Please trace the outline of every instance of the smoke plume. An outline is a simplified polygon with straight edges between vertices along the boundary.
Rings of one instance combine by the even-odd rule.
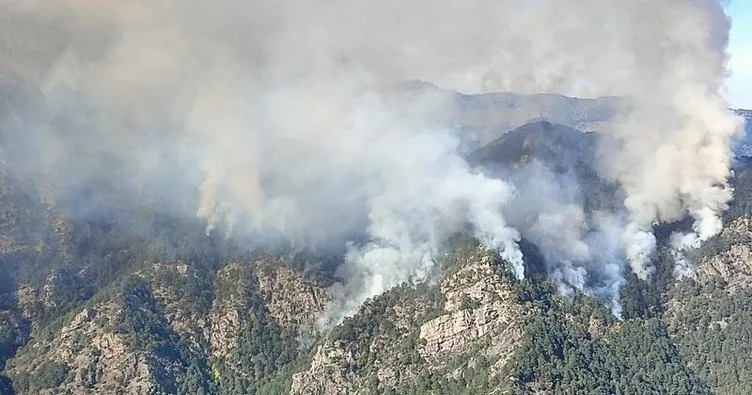
[[[127,196],[154,193],[171,198],[173,209],[207,220],[207,232],[218,227],[251,241],[283,240],[301,248],[346,247],[344,282],[332,291],[340,296],[332,314],[335,320],[355,308],[363,300],[412,277],[419,278],[430,270],[437,250],[448,236],[469,227],[479,240],[502,254],[518,277],[523,277],[522,256],[516,244],[522,234],[540,244],[551,262],[549,272],[563,285],[617,298],[626,259],[641,278],[649,277],[655,244],[652,224],[692,215],[696,220],[694,239],[703,240],[718,232],[718,218],[732,194],[728,186],[731,140],[741,124],[726,108],[721,96],[729,22],[720,0],[610,1],[580,0],[505,1],[389,0],[367,2],[282,0],[277,2],[222,0],[218,2],[176,1],[4,0],[0,24],[0,82],[24,94],[10,99],[1,121],[6,143],[19,148],[11,160],[31,176],[70,190],[97,178],[116,179]],[[629,107],[606,132],[619,144],[602,148],[599,171],[625,191],[622,211],[587,215],[568,182],[541,175],[535,188],[484,175],[470,167],[459,152],[464,137],[443,119],[431,94],[396,100],[393,93],[400,82],[417,79],[462,92],[511,91],[520,93],[551,92],[591,97],[607,95],[624,97]],[[540,201],[534,220],[511,216],[515,204],[542,190],[554,200]]]

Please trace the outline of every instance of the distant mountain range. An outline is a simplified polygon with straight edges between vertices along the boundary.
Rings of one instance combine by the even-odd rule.
[[[465,131],[470,132],[477,138],[476,144],[481,147],[506,133],[528,123],[543,120],[588,132],[600,130],[604,124],[613,119],[624,106],[623,100],[615,97],[605,97],[594,99],[573,98],[558,94],[546,93],[526,95],[504,92],[496,93],[464,94],[440,88],[430,83],[415,81],[400,86],[400,91],[410,93],[418,96],[422,94],[431,96],[434,107],[440,109],[437,116]]]
[[[512,93],[497,93],[465,94],[443,89],[429,83],[418,81],[414,81],[402,86],[402,90],[416,94],[429,94],[440,98],[441,104],[436,107],[441,108],[440,116],[463,131],[472,132],[475,147],[479,147],[487,144],[506,133],[528,123],[545,120],[554,124],[560,124],[585,132],[599,131],[614,118],[625,105],[624,101],[617,97],[604,97],[593,99],[576,98],[550,93],[523,95]],[[735,108],[735,112],[746,119],[745,136],[736,144],[736,156],[752,158],[752,110]]]

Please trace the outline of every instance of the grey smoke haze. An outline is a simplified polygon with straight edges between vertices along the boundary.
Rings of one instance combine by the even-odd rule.
[[[367,2],[286,0],[275,2],[224,0],[218,2],[176,1],[3,0],[0,21],[0,76],[25,90],[32,99],[14,101],[3,120],[3,129],[21,131],[12,141],[26,148],[13,159],[34,176],[53,181],[61,188],[99,178],[116,179],[130,195],[156,189],[175,200],[174,209],[206,219],[207,224],[255,239],[280,235],[297,245],[348,244],[344,272],[349,280],[335,291],[341,295],[334,317],[348,312],[366,298],[408,279],[426,274],[443,239],[469,224],[477,237],[509,260],[517,276],[523,276],[518,231],[537,239],[549,256],[560,253],[568,257],[551,264],[551,274],[581,290],[594,281],[614,297],[622,281],[624,257],[642,279],[650,275],[655,239],[650,230],[654,222],[675,220],[688,213],[696,219],[695,238],[701,240],[719,231],[717,218],[731,196],[726,180],[731,158],[729,142],[740,126],[719,95],[724,74],[729,23],[720,0],[571,0],[507,1],[391,0]],[[472,170],[457,152],[462,138],[442,122],[432,94],[416,95],[407,102],[390,97],[394,84],[415,78],[464,92],[509,91],[522,93],[555,92],[592,97],[605,95],[625,97],[630,109],[605,131],[620,143],[602,149],[599,170],[625,190],[624,213],[607,213],[583,227],[581,203],[542,176],[535,190],[546,190],[554,200],[541,202],[536,222],[508,224],[504,214],[526,188]],[[548,227],[567,230],[554,239]]]
[[[595,208],[586,210],[586,199],[579,182],[572,173],[556,174],[535,160],[523,170],[511,173],[508,177],[518,189],[517,198],[510,202],[504,211],[509,224],[518,229],[523,236],[537,246],[545,259],[549,277],[556,281],[562,294],[569,295],[578,290],[597,297],[611,308],[615,315],[620,316],[619,292],[625,280],[623,274],[625,259],[620,236],[624,229],[623,218],[616,212]]]

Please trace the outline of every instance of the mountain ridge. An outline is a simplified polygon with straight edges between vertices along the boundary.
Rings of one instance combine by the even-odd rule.
[[[626,313],[621,322],[596,300],[578,292],[565,299],[543,274],[515,280],[503,259],[460,235],[440,259],[440,269],[424,284],[405,283],[365,302],[354,315],[326,331],[316,331],[316,321],[330,299],[328,285],[309,273],[322,258],[314,255],[293,258],[250,252],[221,234],[206,236],[202,222],[160,215],[149,208],[129,212],[127,222],[105,210],[95,217],[69,217],[33,184],[6,170],[0,173],[0,345],[2,368],[0,394],[283,394],[574,393],[749,393],[752,382],[730,379],[747,373],[742,353],[724,359],[724,350],[731,346],[746,350],[745,303],[752,305],[752,284],[727,268],[746,257],[752,245],[747,217],[752,216],[752,171],[741,165],[734,176],[735,198],[725,220],[725,231],[695,251],[699,264],[696,275],[672,282],[673,259],[665,248],[660,251],[657,276],[647,284],[630,275],[619,297]],[[595,135],[538,116],[467,154],[468,162],[489,172],[510,166],[524,172],[534,161],[556,173],[571,174],[585,189],[587,201],[594,205],[619,199],[600,196],[605,184],[594,169]],[[477,100],[502,101],[513,96],[464,97],[466,106]],[[531,273],[542,273],[532,253],[525,253]],[[710,300],[720,313],[702,311]],[[544,95],[534,100],[557,101],[562,97]],[[488,119],[487,131],[502,128]],[[597,119],[571,116],[572,122]],[[712,331],[698,330],[698,320]]]

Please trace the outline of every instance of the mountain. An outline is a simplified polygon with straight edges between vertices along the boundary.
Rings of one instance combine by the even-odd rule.
[[[473,142],[476,148],[487,144],[511,130],[535,121],[546,121],[567,126],[582,131],[591,132],[600,131],[626,106],[622,99],[614,97],[604,97],[593,99],[575,98],[557,94],[547,93],[524,95],[506,92],[498,92],[474,94],[465,94],[440,88],[430,83],[419,81],[412,81],[400,85],[389,92],[400,97],[409,99],[402,104],[414,110],[413,104],[416,98],[429,100],[433,108],[438,109],[432,116],[440,119],[445,123],[453,124],[468,134],[473,136]]]
[[[462,234],[446,245],[435,270],[423,284],[405,283],[365,302],[351,318],[322,331],[318,319],[331,299],[332,270],[310,270],[331,265],[327,257],[309,252],[249,251],[240,243],[219,233],[206,236],[203,222],[160,210],[158,205],[116,205],[106,198],[117,191],[92,189],[86,204],[97,208],[95,216],[72,215],[81,207],[55,201],[50,188],[13,171],[11,164],[0,161],[0,394],[14,394],[655,394],[746,394],[752,392],[750,313],[752,302],[752,169],[741,162],[734,175],[735,197],[724,219],[724,231],[690,254],[698,267],[692,275],[673,282],[673,257],[662,249],[656,276],[647,283],[629,275],[619,298],[625,313],[621,321],[596,299],[577,293],[566,299],[544,275],[516,281],[502,258]],[[581,132],[596,129],[612,115],[618,99],[581,100],[552,95],[523,96],[508,94],[462,95],[452,93],[448,100],[463,111],[450,114],[463,129],[482,132],[483,141],[467,153],[468,162],[491,173],[510,169],[523,177],[534,164],[577,180],[590,207],[611,204],[619,191],[594,171],[599,134]],[[538,265],[535,244],[522,240],[528,267]],[[752,120],[752,111],[738,112]]]
[[[547,93],[524,95],[506,92],[498,92],[475,94],[466,94],[440,88],[433,84],[421,81],[412,81],[401,85],[389,92],[407,97],[402,104],[408,108],[416,98],[429,98],[432,105],[437,111],[431,115],[446,123],[452,123],[459,129],[473,136],[471,144],[474,150],[486,145],[510,131],[529,123],[543,121],[566,126],[584,132],[602,132],[627,105],[624,100],[617,97],[603,97],[591,99],[570,97],[562,95]],[[734,109],[736,113],[746,120],[745,132],[736,145],[737,156],[752,157],[752,110]]]
[[[735,155],[739,162],[748,162],[752,156],[752,110],[742,110],[740,109],[735,112],[742,117],[746,121],[745,126],[745,132],[741,138],[735,143]]]
[[[485,165],[491,163],[511,165],[534,158],[552,165],[560,169],[573,168],[577,170],[582,170],[586,167],[594,167],[597,135],[593,133],[584,133],[571,127],[546,121],[533,121],[506,133],[502,136],[477,150],[470,157],[469,163],[476,165]]]

